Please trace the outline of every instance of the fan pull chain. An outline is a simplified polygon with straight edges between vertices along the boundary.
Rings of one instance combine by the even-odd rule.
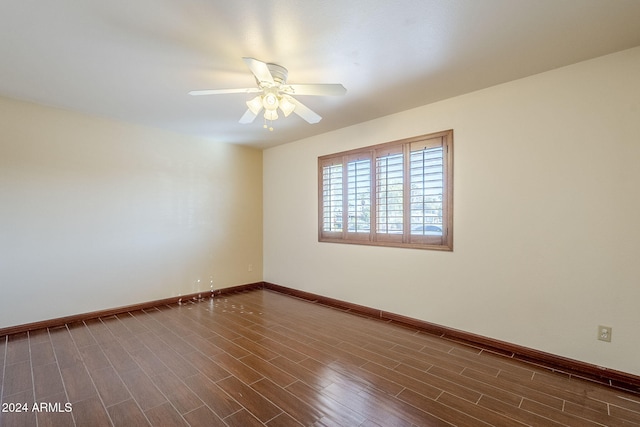
[[[268,118],[264,117],[264,121],[263,128],[266,129],[267,129],[268,127],[269,131],[273,131],[274,129],[272,125],[273,121],[270,121],[271,125],[272,126],[268,126],[267,123],[267,119]]]

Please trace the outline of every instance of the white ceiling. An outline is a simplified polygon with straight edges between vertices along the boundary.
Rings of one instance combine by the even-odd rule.
[[[0,0],[0,95],[226,142],[265,148],[311,136],[530,75],[640,45],[640,0],[155,0]],[[311,125],[294,115],[275,121],[273,133],[263,129],[261,116],[251,124],[238,123],[252,94],[232,94],[202,97],[187,96],[189,90],[252,87],[256,82],[241,58],[247,56],[288,67],[290,83],[342,83],[347,89],[346,97],[297,97],[324,118],[320,123]]]

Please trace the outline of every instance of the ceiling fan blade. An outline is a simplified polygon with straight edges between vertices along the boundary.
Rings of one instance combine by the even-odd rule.
[[[292,97],[287,97],[288,100],[296,106],[293,112],[300,116],[302,118],[309,123],[313,124],[317,123],[323,118],[303,104]]]
[[[273,77],[266,63],[253,58],[247,57],[243,57],[244,62],[245,62],[258,81],[259,82],[267,82],[271,84],[271,85],[275,84]]]
[[[236,93],[254,93],[262,91],[258,88],[240,88],[238,89],[229,89],[207,90],[194,90],[187,93],[190,95],[196,96],[207,95],[227,94]]]
[[[239,121],[239,123],[245,124],[252,123],[255,119],[257,116],[257,114],[255,114],[249,109],[246,110],[246,111]]]
[[[288,85],[282,90],[285,92],[292,95],[305,95],[328,96],[341,96],[346,94],[346,88],[341,84],[294,84],[292,85]]]

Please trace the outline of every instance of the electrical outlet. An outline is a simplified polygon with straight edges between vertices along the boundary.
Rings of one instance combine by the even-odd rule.
[[[253,271],[253,264],[249,264],[248,267],[248,271],[251,272]]]
[[[607,342],[611,342],[612,331],[612,327],[604,326],[600,325],[599,327],[598,325],[598,340],[604,341]]]

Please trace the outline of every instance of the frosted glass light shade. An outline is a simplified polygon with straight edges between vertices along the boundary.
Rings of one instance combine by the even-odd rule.
[[[251,112],[255,115],[256,115],[261,111],[263,106],[261,96],[256,96],[256,97],[246,102],[246,104]]]
[[[274,110],[269,109],[267,110],[265,110],[264,117],[268,120],[269,120],[273,121],[278,119],[278,117],[277,110],[273,109]]]
[[[286,96],[280,100],[279,107],[282,111],[284,113],[285,117],[287,117],[293,112],[295,108],[295,104],[294,104],[288,100]]]

